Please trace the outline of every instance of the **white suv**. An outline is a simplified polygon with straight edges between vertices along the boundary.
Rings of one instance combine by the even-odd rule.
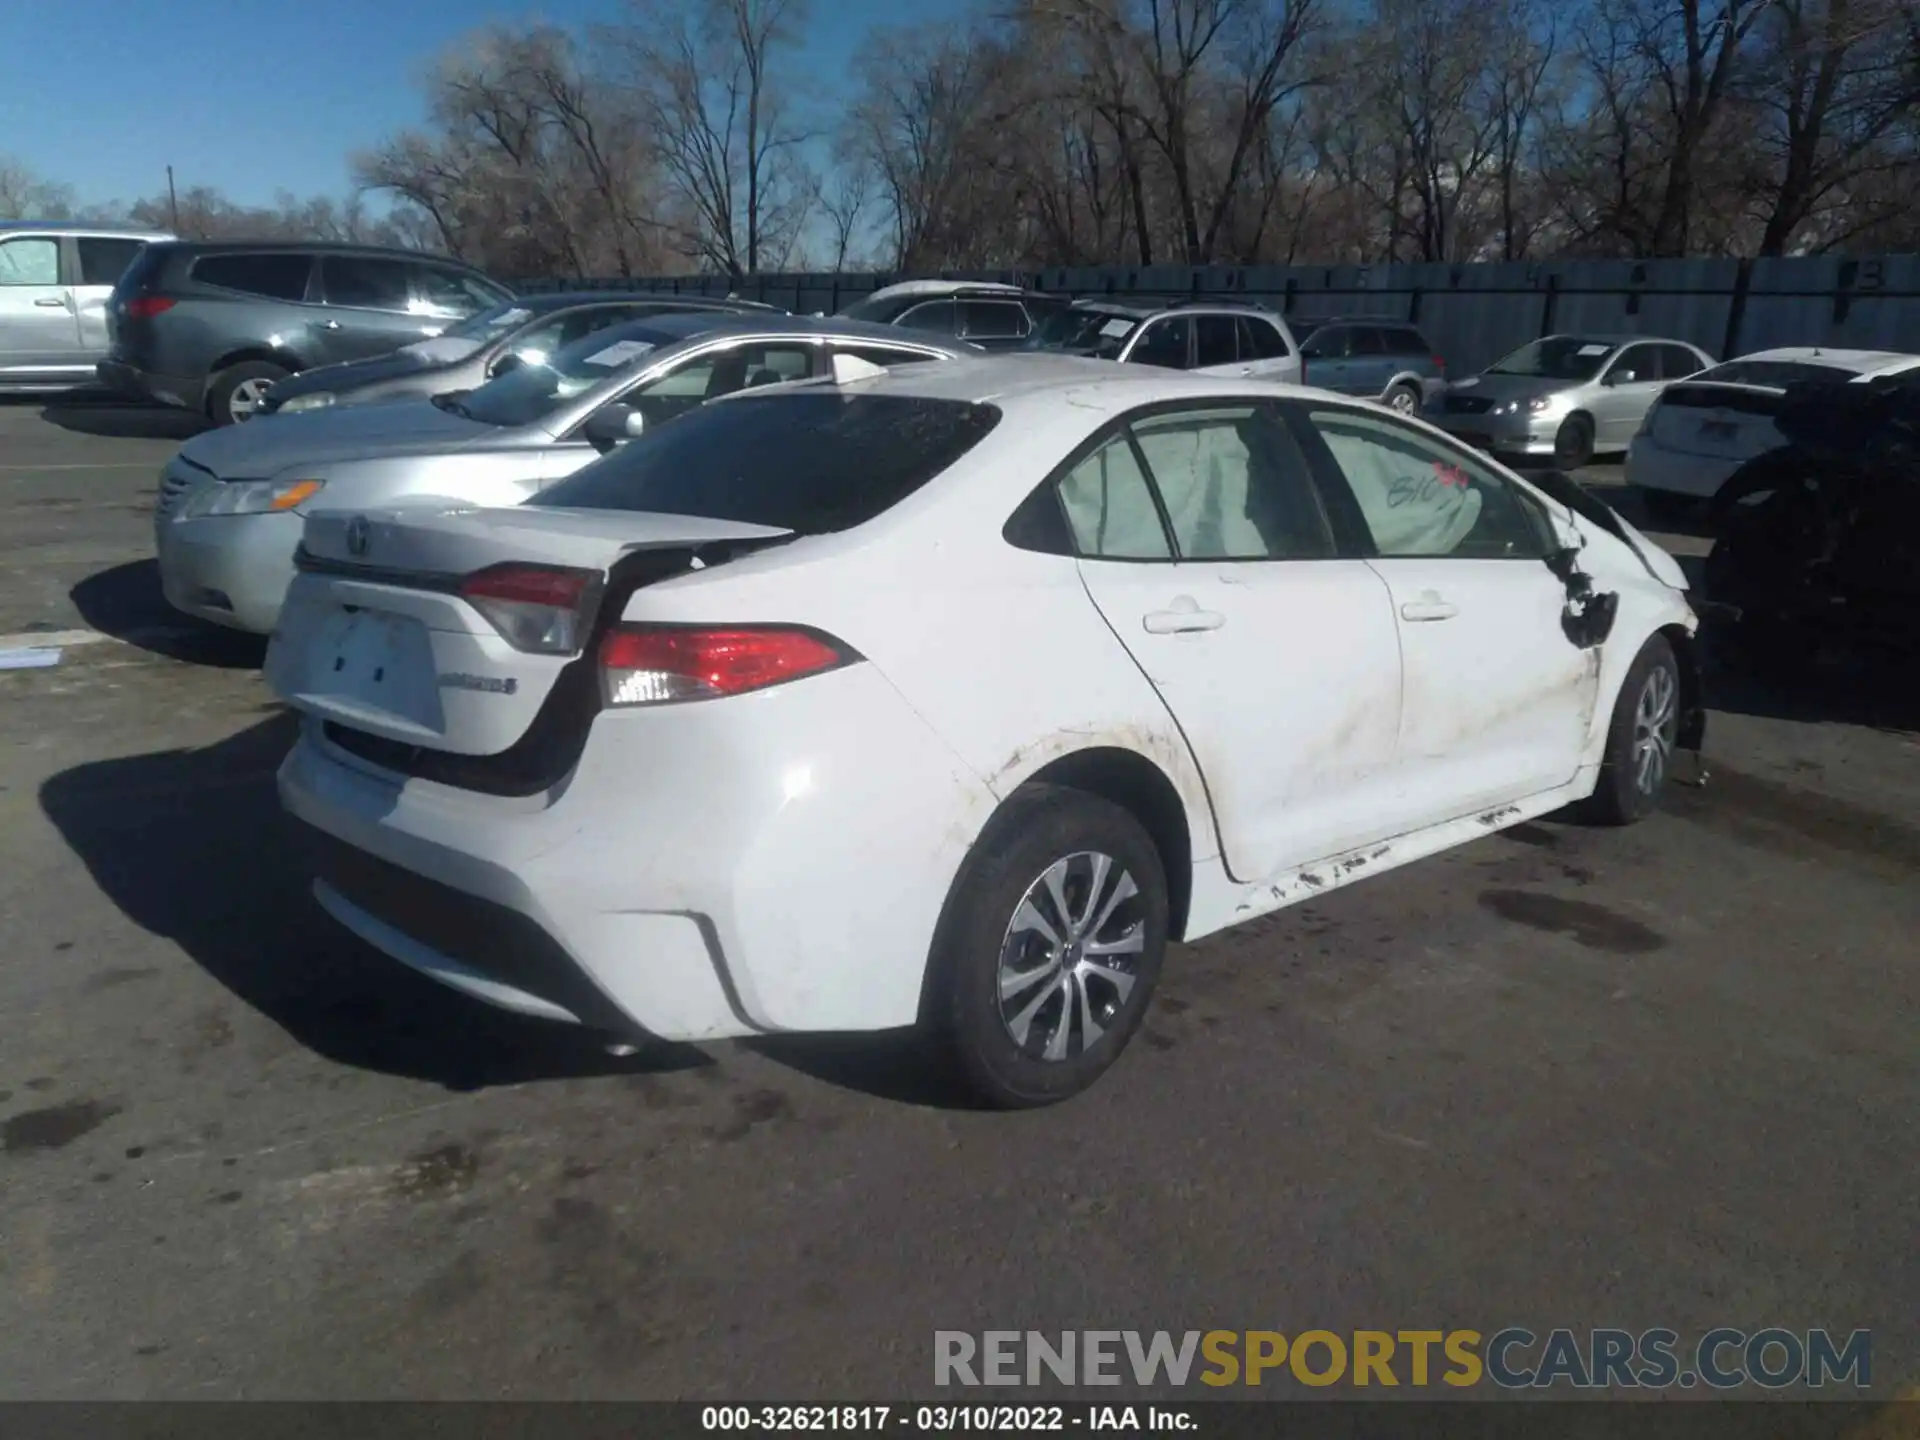
[[[58,391],[91,384],[110,347],[106,306],[115,284],[147,243],[173,238],[163,232],[72,223],[0,222],[0,392]]]

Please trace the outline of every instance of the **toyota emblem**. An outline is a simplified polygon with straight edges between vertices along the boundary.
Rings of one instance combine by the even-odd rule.
[[[352,518],[346,527],[345,536],[348,552],[355,557],[363,557],[370,547],[371,527],[369,520],[363,514]]]

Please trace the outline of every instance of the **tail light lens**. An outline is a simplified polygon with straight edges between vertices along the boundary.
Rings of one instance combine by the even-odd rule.
[[[717,628],[682,626],[620,625],[611,629],[601,642],[600,657],[604,696],[609,706],[636,706],[739,695],[844,666],[861,658],[855,652],[819,632],[800,627]]]
[[[128,300],[124,306],[124,313],[127,317],[137,319],[151,319],[173,308],[177,302],[172,298],[162,296],[142,295]]]
[[[1443,376],[1445,372],[1445,364],[1444,359],[1436,354],[1431,357],[1432,362],[1438,372]]]
[[[505,563],[470,574],[461,584],[459,594],[488,620],[509,644],[522,652],[565,655],[577,652],[588,634],[602,589],[602,574],[590,570]]]

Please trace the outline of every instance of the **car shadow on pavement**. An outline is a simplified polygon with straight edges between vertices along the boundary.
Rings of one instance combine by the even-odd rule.
[[[155,559],[125,563],[87,577],[72,588],[69,596],[85,623],[93,629],[167,658],[219,668],[258,668],[265,657],[266,638],[207,624],[172,609],[163,596]]]
[[[138,926],[177,945],[226,989],[318,1054],[341,1065],[434,1083],[455,1091],[606,1074],[659,1073],[711,1064],[709,1057],[687,1047],[657,1047],[628,1058],[613,1057],[593,1032],[519,1017],[467,1000],[366,947],[319,910],[284,829],[273,777],[297,730],[294,715],[284,711],[216,745],[84,764],[52,777],[40,789],[41,808],[108,898]]]
[[[42,408],[41,419],[68,431],[92,436],[183,441],[209,428],[210,422],[203,416],[187,410],[136,401],[113,395],[82,392],[63,396]]]
[[[892,1102],[946,1110],[977,1110],[984,1107],[918,1031],[903,1030],[863,1034],[822,1034],[765,1036],[737,1042],[744,1048],[820,1082]]]

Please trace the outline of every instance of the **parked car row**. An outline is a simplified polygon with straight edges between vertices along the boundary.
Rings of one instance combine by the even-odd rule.
[[[487,1003],[635,1041],[920,1026],[984,1099],[1006,1107],[1059,1101],[1097,1080],[1142,1023],[1169,941],[1196,938],[1575,801],[1612,824],[1646,815],[1703,727],[1693,617],[1677,565],[1606,508],[1558,477],[1523,478],[1393,400],[1403,375],[1426,396],[1440,362],[1385,321],[1347,320],[1297,341],[1282,316],[1244,304],[1053,306],[999,355],[942,328],[598,293],[501,299],[388,359],[312,368],[263,389],[249,423],[197,435],[166,465],[153,523],[165,594],[190,615],[271,636],[265,674],[305,722],[279,785],[329,915],[392,958]]]

